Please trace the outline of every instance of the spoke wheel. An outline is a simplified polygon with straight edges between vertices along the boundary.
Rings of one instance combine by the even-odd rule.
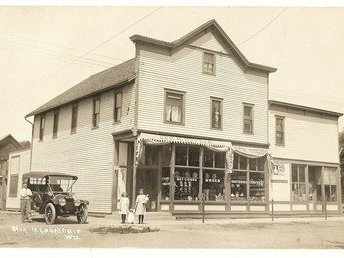
[[[54,224],[56,220],[56,210],[53,204],[52,203],[48,203],[45,209],[45,218],[46,224]]]
[[[80,210],[78,214],[77,215],[77,220],[79,224],[83,224],[86,223],[88,215],[88,209],[86,205],[82,204],[80,207]]]

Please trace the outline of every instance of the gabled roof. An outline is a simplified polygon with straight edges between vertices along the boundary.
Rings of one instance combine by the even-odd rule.
[[[131,81],[135,79],[135,58],[134,58],[120,64],[105,70],[93,75],[82,81],[73,87],[67,90],[25,116],[27,117],[51,110],[58,107],[72,102],[78,100],[88,97],[95,94],[123,84]]]
[[[341,113],[333,111],[321,109],[311,107],[295,104],[285,102],[274,100],[270,100],[268,101],[269,105],[274,105],[288,107],[299,109],[316,112],[326,114],[335,116],[339,117],[343,115],[343,113]]]
[[[217,22],[213,19],[205,23],[189,33],[179,39],[172,42],[168,42],[147,37],[140,35],[134,35],[129,38],[135,43],[140,42],[144,42],[165,47],[169,49],[173,49],[183,44],[187,41],[194,37],[206,29],[211,28],[215,29],[222,37],[239,59],[244,65],[245,67],[255,69],[261,70],[270,73],[278,70],[275,68],[249,62],[247,59],[237,47]]]
[[[20,143],[10,134],[4,136],[0,136],[0,148],[1,148],[9,143],[12,143],[16,148],[20,148],[22,147]]]

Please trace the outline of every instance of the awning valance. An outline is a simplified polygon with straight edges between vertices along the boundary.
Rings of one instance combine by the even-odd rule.
[[[146,133],[141,133],[137,138],[136,151],[135,156],[136,160],[134,165],[137,166],[141,157],[144,144],[155,145],[164,145],[173,143],[180,144],[196,145],[203,146],[217,152],[226,152],[226,170],[228,173],[232,173],[234,156],[234,153],[250,158],[259,158],[264,156],[268,154],[268,149],[249,147],[239,146],[233,146],[231,142],[216,141],[210,140],[181,137],[161,135],[150,134]]]
[[[168,144],[172,143],[183,144],[197,145],[204,146],[210,146],[218,148],[229,148],[233,145],[229,142],[226,142],[216,141],[201,139],[189,138],[172,136],[162,135],[157,135],[145,133],[141,133],[138,137],[138,142],[142,142],[146,144]]]

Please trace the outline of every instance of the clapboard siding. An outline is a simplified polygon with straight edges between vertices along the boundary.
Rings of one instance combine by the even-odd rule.
[[[285,112],[281,111],[269,110],[269,127],[270,149],[274,157],[280,158],[311,161],[339,163],[338,146],[338,122],[334,119],[329,119],[319,118],[312,116],[308,116]],[[276,146],[275,141],[275,115],[284,116],[285,118],[285,146]]]
[[[99,128],[92,129],[92,118],[93,102],[92,98],[79,101],[78,107],[77,132],[72,135],[70,131],[71,119],[71,105],[67,105],[60,108],[59,123],[59,128],[57,138],[53,139],[52,134],[53,112],[46,113],[46,127],[44,139],[41,143],[38,138],[39,132],[39,116],[35,116],[35,125],[33,145],[32,170],[60,172],[70,173],[78,175],[79,179],[74,189],[78,197],[89,200],[90,202],[90,211],[97,212],[111,212],[112,175],[114,142],[111,134],[116,127],[128,125],[130,123],[113,124],[113,106],[114,92],[110,91],[105,93],[101,94],[100,102],[100,121]],[[123,122],[128,118],[123,117]]]
[[[235,59],[227,55],[216,55],[216,76],[202,74],[202,59],[203,51],[196,48],[185,47],[171,56],[153,50],[155,49],[142,48],[140,52],[139,91],[139,105],[138,128],[145,130],[163,131],[171,134],[176,133],[207,137],[215,137],[224,139],[262,143],[267,143],[268,139],[267,132],[267,74],[244,72]],[[163,123],[164,103],[164,88],[186,91],[185,126],[167,124]],[[223,131],[210,129],[210,97],[216,97],[223,98]],[[243,134],[243,102],[254,104],[254,135]]]
[[[9,184],[7,188],[6,209],[20,209],[20,192],[22,185],[22,175],[30,171],[30,160],[31,150],[29,149],[24,149],[26,150],[21,150],[15,151],[10,153],[9,160],[9,161],[8,181],[10,185],[10,176],[13,174],[18,174],[18,187],[17,196],[15,197],[10,197],[9,194],[10,186]],[[12,163],[15,159],[19,159],[19,169],[16,170],[18,171],[12,171],[13,167]]]
[[[209,32],[210,33],[205,33],[191,43],[190,45],[195,46],[214,51],[220,52],[227,53],[226,49],[223,46],[215,37],[213,33]]]

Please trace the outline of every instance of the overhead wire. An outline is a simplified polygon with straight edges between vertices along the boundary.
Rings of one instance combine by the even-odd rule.
[[[245,40],[238,44],[238,46],[239,46],[246,43],[250,40],[255,37],[263,31],[274,22],[283,14],[287,11],[288,7],[285,8],[277,15],[270,21],[266,24],[260,29],[255,33],[249,37]]]
[[[164,7],[158,7],[133,23],[123,29],[109,38],[103,41],[94,47],[87,51],[82,51],[85,53],[75,58],[55,71],[43,77],[32,87],[22,92],[21,91],[21,95],[36,88],[42,83],[52,76],[58,73],[81,58],[85,57],[88,54],[99,48],[120,35],[126,31],[144,20],[155,13],[156,12],[163,8]],[[8,104],[9,103],[4,103],[4,105]]]

